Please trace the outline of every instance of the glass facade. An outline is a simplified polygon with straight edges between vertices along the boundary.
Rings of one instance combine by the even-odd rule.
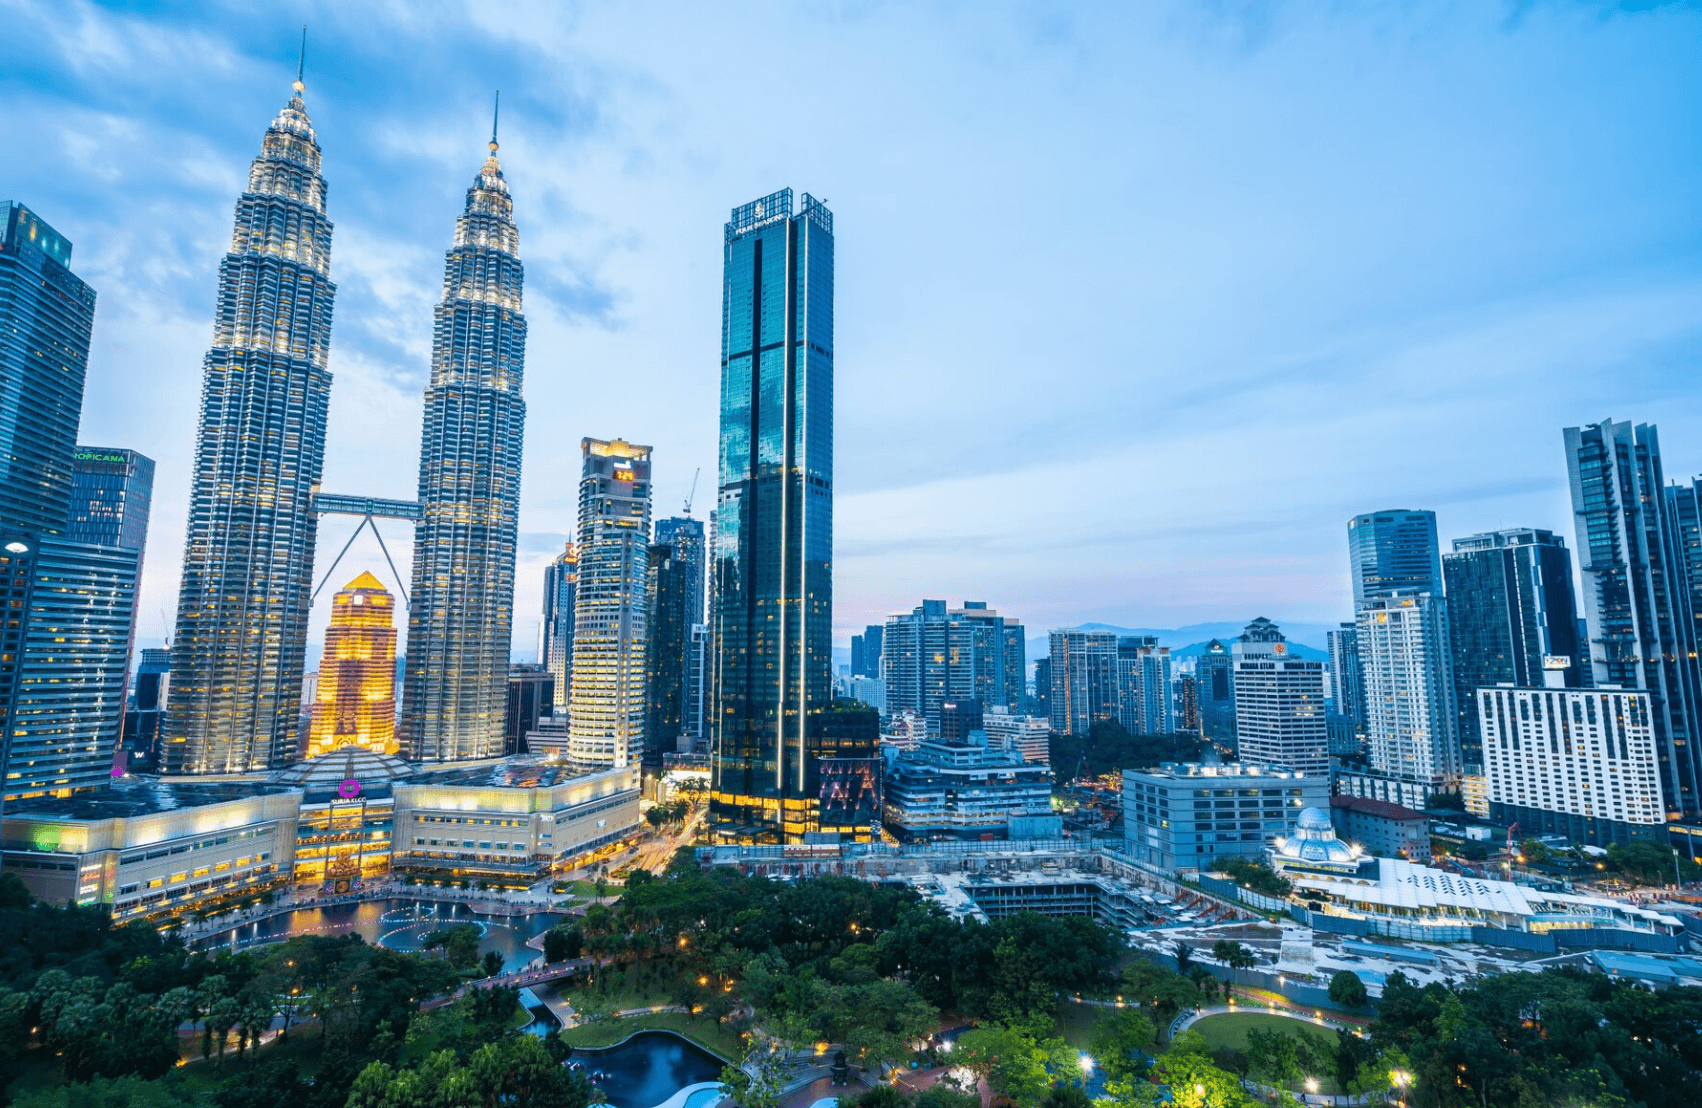
[[[204,376],[162,761],[172,774],[225,774],[259,769],[292,759],[297,742],[316,535],[311,498],[321,479],[331,380],[328,355],[335,288],[328,275],[333,226],[326,215],[326,182],[320,173],[321,151],[304,105],[299,80],[289,101],[267,130],[236,207],[231,247],[220,264],[213,343],[203,362]]]
[[[1702,812],[1702,760],[1694,746],[1698,739],[1696,647],[1680,528],[1668,517],[1658,436],[1654,425],[1607,421],[1564,430],[1593,684],[1646,691],[1650,694],[1663,793],[1670,819],[1696,819]]]
[[[436,306],[430,380],[425,397],[419,484],[422,517],[416,526],[402,720],[402,750],[411,761],[444,762],[492,757],[503,753],[525,407],[521,394],[527,329],[522,310],[523,272],[511,197],[497,158],[494,134],[489,156],[468,191],[446,259],[442,301]]]
[[[1571,557],[1562,539],[1548,531],[1523,527],[1456,539],[1443,561],[1452,643],[1460,742],[1465,765],[1476,766],[1483,764],[1477,690],[1510,682],[1523,688],[1542,684],[1544,656],[1565,656],[1574,662],[1565,672],[1565,686],[1579,687],[1583,659],[1579,657]]]
[[[622,767],[641,764],[646,751],[647,673],[646,669],[651,469],[651,447],[589,438],[582,440],[583,468],[580,487],[576,607],[569,714],[569,753],[574,762]]]
[[[1443,584],[1435,515],[1432,511],[1395,509],[1354,516],[1348,523],[1350,563],[1356,609],[1374,598],[1391,595],[1395,590],[1427,591],[1440,594]]]
[[[72,456],[79,424],[96,293],[68,269],[73,246],[23,204],[6,204],[4,236],[0,241],[0,531],[60,533],[66,526],[72,491]]]
[[[712,768],[712,812],[727,837],[792,842],[819,829],[819,799],[809,791],[810,763],[820,757],[810,741],[807,718],[831,699],[834,229],[830,210],[806,193],[797,212],[789,188],[735,209],[725,228],[718,500],[713,551],[716,718]]]
[[[110,781],[124,711],[138,556],[138,551],[94,546],[53,537],[42,540],[36,549],[14,705],[10,720],[4,788],[5,800],[44,796],[60,796],[101,787]]]
[[[552,675],[557,700],[565,707],[570,687],[572,649],[578,574],[578,555],[573,543],[569,541],[563,551],[545,569],[538,664]]]

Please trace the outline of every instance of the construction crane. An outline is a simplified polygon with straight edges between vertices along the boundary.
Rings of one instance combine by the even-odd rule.
[[[695,492],[701,472],[701,466],[694,471],[694,479],[690,490],[684,502],[684,515],[688,517],[691,515],[692,505],[695,498]]]

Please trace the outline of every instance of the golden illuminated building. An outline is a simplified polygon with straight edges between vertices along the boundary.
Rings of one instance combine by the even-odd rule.
[[[349,745],[382,754],[395,754],[398,748],[395,731],[395,700],[396,632],[393,625],[394,598],[371,573],[363,573],[335,596],[311,717],[307,758],[316,757]]]

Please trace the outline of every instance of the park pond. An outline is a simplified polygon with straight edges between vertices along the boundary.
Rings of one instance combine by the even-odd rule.
[[[667,1031],[641,1030],[616,1046],[598,1049],[576,1049],[569,1062],[602,1090],[612,1108],[655,1108],[690,1086],[718,1080],[723,1063],[713,1055],[684,1038]],[[707,1093],[697,1099],[712,1102],[721,1096]]]
[[[360,934],[367,942],[404,952],[419,952],[431,931],[468,923],[480,929],[480,950],[495,950],[502,956],[505,969],[518,969],[539,956],[538,949],[525,945],[563,917],[552,913],[497,915],[477,912],[463,904],[393,898],[304,908],[231,927],[196,940],[192,945],[199,949],[239,949],[307,934],[327,935]]]

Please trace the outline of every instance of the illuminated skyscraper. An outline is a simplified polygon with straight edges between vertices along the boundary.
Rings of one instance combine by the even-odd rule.
[[[328,278],[332,225],[325,213],[326,183],[320,172],[321,153],[296,81],[294,93],[268,129],[237,204],[231,248],[220,265],[213,342],[204,360],[204,378],[162,760],[168,773],[240,773],[288,760],[296,745],[316,532],[309,501],[321,477],[331,376],[327,364],[335,286]]]
[[[1396,590],[1427,591],[1441,595],[1443,581],[1435,515],[1433,511],[1394,509],[1358,515],[1349,521],[1350,569],[1356,608],[1365,606],[1370,600],[1390,595]]]
[[[1676,506],[1665,493],[1658,432],[1653,425],[1608,421],[1564,429],[1588,642],[1594,686],[1648,691],[1653,714],[1654,745],[1669,819],[1695,820],[1702,811],[1702,705],[1697,672],[1694,615],[1689,596],[1682,521],[1668,515]]]
[[[503,753],[525,405],[521,395],[527,330],[522,310],[523,273],[511,198],[497,156],[494,127],[489,156],[469,189],[446,261],[442,300],[436,309],[431,375],[425,398],[419,485],[422,518],[416,527],[402,721],[404,755],[413,761],[441,762],[494,757]]]
[[[565,705],[570,687],[571,659],[578,574],[578,558],[574,543],[568,542],[564,551],[546,567],[538,664],[553,676],[556,702]]]
[[[795,841],[819,826],[819,750],[811,748],[809,717],[831,702],[833,407],[833,225],[831,211],[807,193],[797,214],[788,188],[734,210],[724,229],[723,329],[718,512],[710,567],[715,579],[716,718],[712,768],[712,810],[725,835],[740,838]]]
[[[316,757],[350,745],[383,754],[395,754],[398,748],[395,733],[395,702],[396,632],[393,623],[394,597],[373,574],[364,572],[335,595],[313,703],[306,757]]]
[[[650,562],[649,612],[646,648],[649,688],[648,757],[658,764],[662,753],[676,751],[683,736],[695,741],[703,734],[700,687],[703,659],[699,656],[707,638],[704,628],[705,570],[705,534],[703,522],[690,517],[673,517],[657,521]]]
[[[569,756],[576,762],[629,766],[642,761],[646,738],[646,590],[649,555],[651,447],[606,440],[582,439],[583,467],[580,489],[578,544],[579,567],[569,710]]]

